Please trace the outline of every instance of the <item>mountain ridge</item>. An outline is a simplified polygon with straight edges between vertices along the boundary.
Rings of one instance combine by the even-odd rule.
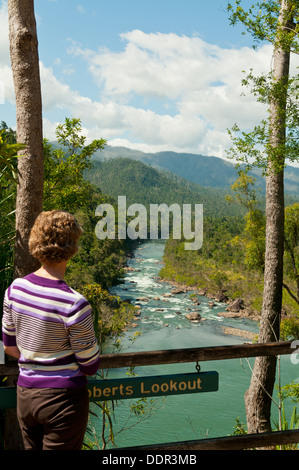
[[[154,168],[170,171],[172,173],[194,183],[208,187],[228,189],[238,176],[235,164],[215,156],[204,156],[199,154],[187,153],[180,153],[172,151],[167,151],[152,153],[147,153],[137,150],[130,149],[126,147],[114,147],[109,145],[93,156],[93,160],[109,160],[119,157],[128,158],[140,161]],[[299,195],[299,168],[291,166],[287,166],[285,170],[285,193],[290,194]],[[261,171],[255,168],[251,173],[255,176],[257,185],[263,193],[265,190],[265,178],[261,176]]]

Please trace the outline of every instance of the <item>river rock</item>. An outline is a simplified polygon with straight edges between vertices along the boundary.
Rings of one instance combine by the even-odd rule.
[[[223,312],[219,312],[216,314],[220,317],[229,318],[240,318],[240,316],[241,316],[239,312],[236,312],[227,311]]]
[[[228,298],[223,292],[217,292],[215,295],[215,300],[218,302],[227,302]]]
[[[191,313],[187,313],[185,316],[188,320],[192,321],[196,321],[201,319],[201,315],[197,312],[189,312]]]
[[[230,302],[229,303],[226,309],[226,311],[233,312],[238,312],[244,308],[244,300],[240,298],[238,298]]]
[[[200,289],[202,290],[198,290],[197,293],[199,296],[205,296],[206,292],[206,290]]]
[[[177,294],[179,294],[187,292],[187,289],[176,288],[178,289],[174,289],[170,292],[174,295]]]
[[[227,327],[223,327],[223,329],[224,333],[230,335],[239,336],[251,340],[249,341],[254,341],[256,338],[257,334],[253,332],[239,329]]]
[[[214,299],[215,298],[215,294],[211,293],[212,292],[208,292],[204,295],[209,299]]]

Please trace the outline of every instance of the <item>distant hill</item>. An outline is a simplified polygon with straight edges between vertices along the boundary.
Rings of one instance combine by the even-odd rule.
[[[238,176],[234,164],[217,157],[207,156],[196,154],[170,152],[146,153],[122,147],[112,147],[108,146],[93,157],[96,160],[108,160],[120,157],[128,158],[140,161],[154,168],[167,170],[191,182],[207,187],[228,189]],[[285,170],[285,192],[290,194],[299,195],[299,168],[291,166],[287,166]],[[254,174],[257,179],[257,185],[263,192],[265,189],[265,180],[261,176],[259,170],[254,170]]]
[[[180,177],[170,172],[149,166],[141,161],[135,160],[132,158],[118,158],[114,157],[103,161],[95,160],[92,170],[86,173],[86,178],[96,186],[99,187],[102,192],[111,196],[117,201],[117,196],[127,196],[127,206],[135,203],[139,203],[149,207],[149,204],[159,204],[164,203],[169,206],[174,203],[181,204],[203,204],[205,216],[211,215],[216,216],[240,216],[244,215],[244,210],[240,205],[227,202],[225,197],[229,190],[224,188],[218,188],[204,187]]]

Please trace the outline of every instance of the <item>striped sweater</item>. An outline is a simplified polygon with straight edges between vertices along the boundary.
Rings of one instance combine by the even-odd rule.
[[[2,338],[5,346],[17,346],[20,352],[18,385],[26,387],[51,388],[70,388],[84,386],[87,382],[86,375],[94,375],[99,367],[99,351],[94,331],[90,305],[83,296],[71,288],[63,281],[44,278],[33,273],[15,280],[6,291],[4,301],[4,309],[2,323]]]

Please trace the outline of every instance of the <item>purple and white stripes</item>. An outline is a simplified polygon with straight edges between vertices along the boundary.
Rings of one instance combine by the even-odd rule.
[[[63,281],[44,278],[33,273],[23,278],[16,279],[6,291],[4,301],[4,309],[2,323],[2,334],[4,346],[17,346],[20,351],[19,367],[20,371],[18,384],[27,387],[46,387],[65,388],[81,386],[86,383],[86,375],[93,375],[99,367],[99,351],[94,332],[90,305],[83,296],[71,288]]]

